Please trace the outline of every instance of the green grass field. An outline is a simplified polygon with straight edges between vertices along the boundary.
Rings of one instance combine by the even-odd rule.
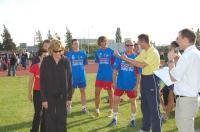
[[[108,105],[106,102],[107,95],[106,91],[102,91],[101,97],[102,97],[101,107],[100,112],[101,110],[101,117],[97,119],[93,119],[91,115],[95,109],[94,100],[94,90],[95,74],[89,74],[87,77],[88,81],[87,96],[88,101],[87,106],[90,112],[89,114],[82,114],[81,109],[80,98],[80,94],[78,90],[76,91],[74,96],[73,101],[72,113],[68,117],[67,121],[68,121],[67,131],[72,132],[97,132],[95,131],[102,132],[113,132],[117,131],[124,132],[134,132],[138,131],[141,127],[141,122],[142,116],[140,108],[140,100],[137,100],[137,106],[138,106],[136,123],[137,127],[133,129],[129,126],[130,116],[130,104],[127,100],[129,99],[125,96],[124,97],[125,101],[121,104],[120,104],[118,120],[118,126],[114,127],[107,127],[109,122],[110,124],[111,118],[106,117],[108,109]],[[30,128],[33,114],[33,104],[27,101],[27,95],[28,77],[26,76],[24,77],[0,77],[0,132],[28,132]],[[172,112],[170,119],[164,124],[163,129],[164,132],[173,132],[177,131],[174,118],[174,112]],[[200,111],[195,121],[196,129],[200,129]]]

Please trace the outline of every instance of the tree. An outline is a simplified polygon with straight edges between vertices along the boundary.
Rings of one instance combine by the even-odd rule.
[[[52,37],[51,32],[52,31],[48,30],[47,39],[52,40],[53,39],[53,35]]]
[[[196,45],[199,46],[200,46],[200,29],[198,27],[196,34],[197,37],[196,41]]]
[[[4,29],[3,30],[3,34],[1,35],[2,37],[3,42],[2,42],[1,46],[2,50],[13,51],[11,50],[16,50],[16,44],[14,43],[12,37],[11,39],[11,35],[5,25],[3,25]]]
[[[120,28],[118,27],[116,31],[116,35],[115,33],[116,39],[115,38],[116,42],[117,43],[122,43],[122,38]]]
[[[37,44],[40,49],[41,49],[43,45],[43,41],[41,32],[40,31],[39,29],[38,32],[37,30],[35,36],[36,46]]]
[[[60,40],[61,39],[59,35],[57,34],[59,33],[55,33],[54,38],[58,40]]]
[[[66,32],[67,30],[66,34],[66,38],[65,43],[66,43],[66,47],[68,47],[70,51],[72,48],[72,34],[68,28],[66,26]]]

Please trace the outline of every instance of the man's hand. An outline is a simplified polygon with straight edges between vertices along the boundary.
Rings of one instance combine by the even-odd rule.
[[[48,108],[48,103],[49,102],[45,101],[43,102],[42,103],[42,107],[46,109]]]
[[[114,88],[116,88],[116,83],[112,83],[112,88],[116,89]]]
[[[123,56],[122,54],[120,58],[125,61],[127,60],[127,57],[124,53]]]
[[[114,53],[115,56],[119,58],[121,57],[121,56],[117,50],[115,50]]]
[[[28,99],[31,103],[33,99],[32,94],[28,94]]]
[[[66,107],[70,107],[72,103],[72,102],[73,101],[69,100],[67,101],[66,102]]]

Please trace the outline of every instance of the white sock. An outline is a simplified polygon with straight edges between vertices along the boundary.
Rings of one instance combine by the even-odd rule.
[[[96,109],[96,113],[100,113],[99,109]]]
[[[82,109],[85,109],[86,108],[85,104],[83,107],[82,105]]]
[[[117,116],[118,112],[114,112],[113,114],[113,118],[117,120]]]
[[[135,115],[137,114],[133,113],[132,112],[131,120],[135,120]]]

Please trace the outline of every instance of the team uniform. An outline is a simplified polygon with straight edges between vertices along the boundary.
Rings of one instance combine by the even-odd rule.
[[[122,96],[124,93],[125,92],[129,98],[136,98],[137,94],[137,92],[135,88],[137,81],[136,75],[139,74],[139,68],[134,67],[134,66],[129,63],[122,60],[118,58],[117,58],[114,64],[114,70],[115,68],[118,72],[117,81],[117,85],[115,89],[114,94],[116,96]],[[127,55],[127,57],[133,59],[137,57],[137,55],[138,54],[134,53],[131,55]]]
[[[84,66],[88,64],[87,56],[85,52],[83,51],[73,52],[75,51],[72,51],[68,52],[66,56],[67,56],[67,57],[70,61],[72,68],[72,80],[73,88],[85,88],[86,86],[86,73],[84,67]]]
[[[113,66],[115,57],[114,56],[114,51],[112,49],[108,48],[107,49],[103,50],[105,49],[98,49],[95,54],[95,62],[99,64],[98,72],[97,73],[95,87],[99,88],[103,88],[107,90],[111,90],[112,88],[112,82]]]

